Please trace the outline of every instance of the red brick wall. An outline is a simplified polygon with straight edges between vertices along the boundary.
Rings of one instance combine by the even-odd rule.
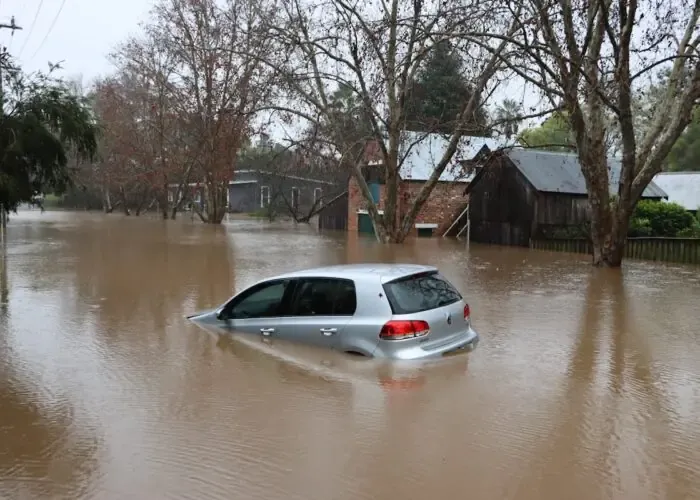
[[[435,187],[428,199],[421,209],[414,223],[425,223],[438,224],[438,226],[434,231],[434,235],[440,235],[447,229],[454,219],[465,207],[467,199],[463,193],[468,183],[459,183],[439,182]],[[408,193],[408,198],[404,204],[406,211],[417,195],[424,183],[420,182],[404,182],[407,188]],[[414,233],[417,233],[414,227]]]
[[[416,218],[416,223],[435,223],[439,225],[434,235],[442,234],[453,221],[454,217],[464,208],[467,200],[463,193],[467,183],[441,183],[437,184]],[[348,231],[357,233],[358,229],[357,218],[357,210],[365,208],[366,204],[357,183],[354,178],[350,179],[348,193]],[[399,212],[402,217],[423,185],[421,181],[403,181],[400,187]],[[380,202],[378,208],[382,210],[385,197],[385,185],[380,185]],[[413,228],[412,234],[416,234],[417,230]]]

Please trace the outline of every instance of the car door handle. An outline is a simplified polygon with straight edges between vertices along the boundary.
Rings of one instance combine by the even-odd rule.
[[[260,331],[262,335],[267,336],[271,335],[276,330],[273,328],[261,328]]]
[[[337,333],[337,329],[335,328],[320,328],[321,333],[325,336],[331,336],[336,333]]]

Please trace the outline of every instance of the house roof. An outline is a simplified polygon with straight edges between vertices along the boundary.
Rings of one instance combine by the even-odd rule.
[[[400,152],[400,158],[405,158],[400,170],[401,179],[424,181],[429,179],[449,144],[450,136],[436,133],[430,134],[419,132],[404,132]],[[485,144],[492,150],[503,146],[501,142],[494,138],[463,136],[458,143],[458,148],[447,167],[440,176],[439,180],[449,182],[471,182],[473,175],[466,175],[461,162],[473,158]]]
[[[653,180],[655,184],[662,188],[668,195],[668,201],[678,203],[687,210],[696,210],[700,209],[700,172],[665,172],[656,175]]]
[[[545,192],[586,195],[587,191],[585,182],[576,153],[552,152],[521,148],[513,148],[505,151],[506,155],[537,191]],[[617,194],[621,168],[620,160],[611,158],[608,160],[610,188],[611,194]],[[641,195],[648,198],[663,198],[668,195],[652,181]]]
[[[401,145],[399,151],[399,161],[403,160],[400,171],[401,178],[405,180],[425,181],[429,179],[449,144],[451,136],[445,134],[404,131],[401,137]],[[474,178],[472,174],[467,175],[461,162],[474,158],[481,149],[485,146],[493,150],[505,146],[502,142],[494,138],[464,136],[460,140],[456,151],[450,162],[439,178],[440,181],[451,182],[469,182]],[[382,165],[382,157],[376,141],[370,141],[365,148],[365,158],[369,165]]]
[[[236,173],[241,174],[245,173],[248,174],[255,174],[263,176],[270,176],[313,183],[331,185],[335,185],[336,183],[326,180],[318,179],[316,178],[299,176],[284,172],[268,171],[260,169],[247,169],[245,170],[237,170]],[[247,180],[243,181],[238,181],[238,183],[254,183],[259,181],[256,180]],[[237,183],[236,181],[230,181],[229,184]]]

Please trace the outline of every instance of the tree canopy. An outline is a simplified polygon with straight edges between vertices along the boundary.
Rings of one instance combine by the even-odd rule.
[[[408,90],[406,117],[406,129],[411,131],[453,133],[458,123],[463,103],[469,100],[474,90],[462,74],[463,62],[458,52],[454,50],[449,40],[441,40],[431,51]],[[482,135],[486,122],[486,110],[480,105],[472,116],[461,125],[466,135]]]
[[[62,191],[71,181],[68,157],[71,152],[83,157],[91,158],[96,153],[98,127],[91,110],[84,98],[71,91],[65,82],[45,74],[27,75],[20,70],[11,66],[9,58],[1,60],[3,70],[2,115],[0,119],[0,202],[5,210],[15,210],[19,204],[32,201],[35,195],[48,191]]]
[[[696,108],[692,121],[682,135],[681,135],[672,148],[667,159],[667,169],[671,171],[700,171],[700,108]]]
[[[564,112],[555,112],[546,119],[540,126],[523,130],[518,137],[518,141],[522,146],[538,149],[553,151],[572,151],[575,147],[575,143],[567,114]]]

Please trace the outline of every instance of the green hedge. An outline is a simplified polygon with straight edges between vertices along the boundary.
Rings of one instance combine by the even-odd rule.
[[[668,237],[693,236],[696,229],[700,231],[700,221],[679,204],[648,200],[642,200],[637,204],[630,223],[629,236],[636,237]]]

